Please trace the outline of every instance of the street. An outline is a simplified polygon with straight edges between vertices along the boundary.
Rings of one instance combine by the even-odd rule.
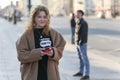
[[[120,80],[120,58],[119,60],[120,54],[119,55],[120,50],[120,41],[119,43],[120,37],[120,22],[119,24],[120,19],[105,19],[89,18],[85,18],[87,21],[89,25],[89,29],[88,46],[88,54],[90,61],[91,71],[90,76],[91,80]],[[22,33],[24,30],[24,25],[25,27],[28,20],[26,18],[25,21],[17,23],[16,25],[13,25],[13,23],[8,23],[10,22],[3,20],[5,19],[0,19],[0,23],[1,27],[0,32],[0,56],[0,80],[20,80],[19,61],[18,63],[16,50],[15,43],[18,38]],[[51,17],[51,27],[55,29],[62,34],[65,39],[67,42],[64,52],[63,57],[60,61],[59,68],[60,72],[61,80],[78,80],[81,78],[77,77],[73,77],[73,74],[77,72],[79,67],[79,62],[77,53],[75,45],[72,45],[70,39],[71,41],[71,32],[69,23],[69,19],[66,15],[65,17]]]
[[[0,41],[0,80],[20,80],[20,74],[19,67],[19,63],[17,59],[17,57],[15,43],[16,40],[20,34],[22,30],[21,29],[16,27],[17,26],[13,26],[13,24],[8,22],[9,21],[6,21],[2,19],[0,19],[0,23],[1,27],[0,32],[0,38],[1,36]]]
[[[120,25],[119,21],[120,19],[102,19],[92,18],[94,19],[88,18],[85,19],[88,21],[89,27],[88,47],[88,54],[90,59],[91,67],[91,75],[92,79],[90,80],[98,80],[96,79],[103,80],[118,80],[120,79],[119,74],[120,76],[120,64],[119,53],[120,41],[119,43],[120,37],[120,30],[119,25]],[[60,18],[57,18],[57,20],[54,18],[51,23],[55,23],[58,19],[60,21],[56,22],[56,23],[57,24],[52,26],[57,26],[53,28],[55,28],[65,36],[63,37],[67,40],[68,44],[66,47],[65,51],[66,51],[64,56],[65,56],[65,59],[63,58],[61,62],[61,64],[66,64],[65,62],[70,65],[69,67],[65,67],[62,65],[64,67],[62,71],[61,72],[71,75],[67,77],[69,79],[67,80],[71,80],[73,74],[76,73],[79,67],[78,62],[78,59],[76,52],[77,52],[75,46],[70,44],[70,31],[69,22],[68,18],[64,18],[64,20]],[[60,24],[65,24],[61,26],[60,25]],[[72,57],[70,58],[66,58],[67,57]],[[77,61],[77,62],[73,62],[76,61]],[[74,78],[73,80],[75,80]],[[69,24],[66,24],[67,23]]]
[[[93,48],[95,48],[101,51],[107,51],[105,52],[110,51],[120,50],[120,48],[118,47],[120,47],[119,43],[120,45],[119,39],[120,41],[120,29],[119,24],[120,26],[119,20],[96,20],[98,21],[94,20],[89,20],[90,25],[89,36],[90,36],[89,39],[89,45]],[[92,41],[94,41],[94,46],[92,42]]]

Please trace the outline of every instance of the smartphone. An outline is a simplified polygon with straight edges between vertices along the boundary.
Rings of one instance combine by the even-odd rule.
[[[41,51],[45,52],[48,52],[52,50],[52,48],[47,48]]]

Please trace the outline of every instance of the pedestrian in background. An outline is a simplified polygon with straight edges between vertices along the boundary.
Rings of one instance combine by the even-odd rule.
[[[71,32],[71,43],[74,44],[75,42],[75,27],[76,23],[75,19],[75,15],[76,14],[72,13],[72,16],[70,20]]]
[[[13,20],[13,24],[17,24],[17,9],[14,9],[13,18],[14,22]]]
[[[22,80],[60,80],[60,78],[58,68],[59,60],[61,59],[66,42],[61,35],[61,34],[54,30],[55,29],[50,28],[50,16],[49,12],[47,8],[43,6],[37,6],[34,10],[32,15],[31,18],[30,25],[29,23],[28,28],[17,41],[16,44],[17,51],[18,55],[18,59],[20,62],[21,63],[20,68]]]
[[[88,31],[88,26],[87,22],[83,19],[84,12],[81,10],[77,10],[77,19],[78,19],[76,23],[75,36],[75,38],[76,36],[75,41],[77,45],[77,49],[80,62],[80,66],[79,71],[78,73],[74,74],[74,76],[78,76],[83,77],[79,80],[89,80],[90,76],[89,77],[90,73],[90,69],[89,60],[87,54],[87,45]]]

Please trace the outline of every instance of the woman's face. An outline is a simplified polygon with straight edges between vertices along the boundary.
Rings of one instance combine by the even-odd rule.
[[[47,16],[44,11],[40,11],[39,13],[35,18],[36,28],[43,28],[47,23]]]

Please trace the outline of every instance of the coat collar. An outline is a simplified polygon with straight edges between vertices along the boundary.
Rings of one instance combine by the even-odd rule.
[[[28,32],[27,30],[27,39],[30,39],[28,40],[30,44],[30,46],[29,44],[30,48],[31,49],[35,49],[35,45],[34,34],[33,30],[29,30]]]

